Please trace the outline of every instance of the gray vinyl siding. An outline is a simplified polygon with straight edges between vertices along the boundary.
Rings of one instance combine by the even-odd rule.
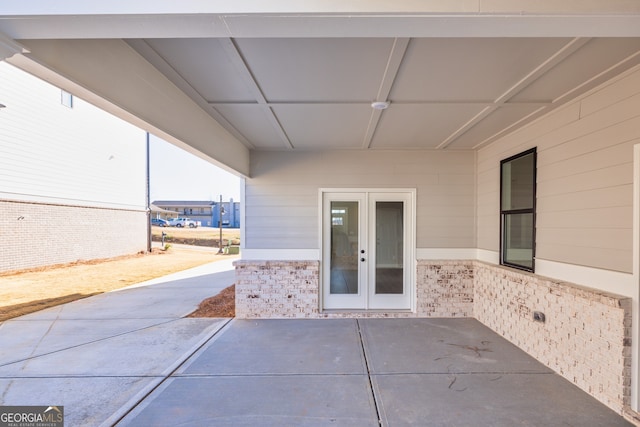
[[[0,66],[0,76],[1,102],[7,106],[0,111],[0,200],[42,201],[67,205],[94,206],[125,209],[145,210],[145,132],[75,97],[72,109],[61,104],[61,90],[4,62]]]
[[[478,248],[499,251],[499,164],[500,160],[532,147],[538,147],[536,257],[540,259],[630,273],[632,272],[633,180],[633,147],[640,142],[640,69],[636,68],[633,72],[611,81],[584,97],[479,151],[478,156]]]
[[[245,242],[248,249],[314,249],[319,247],[319,199],[318,192],[320,188],[417,188],[417,247],[422,248],[475,248],[475,156],[474,152],[452,151],[337,151],[290,153],[292,152],[254,151],[251,156],[251,178],[246,180],[245,195]]]

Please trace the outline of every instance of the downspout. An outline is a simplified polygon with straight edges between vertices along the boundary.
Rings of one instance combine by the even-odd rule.
[[[146,181],[145,185],[146,207],[147,229],[147,252],[151,253],[152,249],[152,239],[151,218],[150,195],[150,136],[149,132],[146,132]]]

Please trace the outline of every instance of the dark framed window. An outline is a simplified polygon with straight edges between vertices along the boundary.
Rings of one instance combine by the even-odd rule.
[[[536,178],[536,164],[537,156],[536,147],[501,161],[501,194],[500,203],[501,237],[500,260],[501,264],[533,272],[535,268]]]

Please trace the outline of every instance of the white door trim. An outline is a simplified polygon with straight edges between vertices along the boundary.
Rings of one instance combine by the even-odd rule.
[[[405,278],[407,286],[406,292],[408,297],[408,301],[402,310],[416,311],[416,287],[415,280],[416,258],[416,206],[417,192],[415,188],[353,188],[320,188],[318,193],[319,215],[318,221],[319,233],[320,260],[319,307],[320,311],[327,310],[325,300],[327,296],[325,287],[326,275],[330,273],[326,270],[330,259],[330,249],[325,246],[327,229],[324,223],[325,217],[325,194],[330,193],[347,195],[352,194],[366,194],[364,209],[369,210],[368,201],[369,193],[378,195],[385,194],[393,195],[406,194],[407,207],[405,214],[405,225],[406,231],[404,247],[406,251],[405,258]],[[369,308],[369,300],[364,303]]]

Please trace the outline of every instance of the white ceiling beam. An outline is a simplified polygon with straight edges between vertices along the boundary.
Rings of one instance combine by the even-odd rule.
[[[514,85],[507,90],[494,101],[492,108],[484,110],[479,114],[474,117],[442,142],[437,148],[441,149],[445,148],[463,135],[470,129],[515,96],[569,56],[574,53],[591,40],[587,38],[574,38],[535,68]],[[507,132],[512,126],[498,133],[476,145],[478,147],[487,144]],[[521,121],[542,111],[545,107],[540,107],[533,113],[526,116]]]
[[[318,105],[333,106],[343,106],[347,105],[360,106],[370,106],[371,102],[355,101],[336,102],[336,101],[306,101],[267,101],[264,105],[277,107],[278,106],[314,106]],[[495,101],[485,100],[441,100],[443,101],[433,100],[423,101],[417,100],[413,101],[394,101],[392,105],[414,105],[418,106],[423,105],[467,105],[490,106],[495,104]],[[251,106],[262,105],[257,102],[251,101],[213,101],[207,103],[212,106],[231,106],[235,105],[244,106]],[[550,100],[546,102],[534,101],[521,101],[505,103],[503,105],[516,106],[542,106],[549,105],[553,102]]]
[[[216,1],[200,0],[166,1],[131,0],[124,2],[107,2],[31,0],[3,0],[0,4],[0,31],[14,39],[103,38],[246,37],[537,37],[640,37],[640,2],[624,0],[593,0],[580,2],[573,0],[468,0],[454,2],[450,0],[416,0],[376,1],[348,0],[325,2],[306,2],[297,0],[238,0]]]
[[[574,38],[529,73],[495,100],[495,104],[502,104],[508,101],[560,63],[578,50],[590,41],[592,38]]]
[[[489,115],[498,108],[495,106],[487,106],[481,111],[465,123],[436,147],[436,149],[444,149],[450,144],[465,133],[470,129]]]
[[[385,102],[388,101],[391,90],[395,81],[410,41],[410,38],[396,38],[391,49],[382,79],[379,88],[375,101]],[[369,122],[363,139],[362,148],[366,149],[370,148],[376,129],[384,111],[372,108]]]
[[[621,69],[624,69],[632,67],[640,63],[640,51],[638,51],[618,63],[613,65],[607,69],[589,79],[578,86],[552,100],[554,105],[561,104],[570,100],[575,96],[576,91],[584,90],[585,88],[590,88],[602,83],[619,74]]]
[[[203,110],[207,112],[224,127],[246,146],[251,149],[255,148],[243,134],[239,131],[230,123],[202,97],[200,93],[195,89],[169,64],[145,41],[141,39],[134,39],[125,41],[177,86],[181,90],[197,103]]]
[[[387,0],[349,0],[316,2],[293,0],[219,0],[214,2],[207,0],[155,0],[151,3],[147,0],[129,0],[125,2],[88,2],[84,0],[58,0],[54,2],[47,0],[3,0],[0,12],[19,16],[39,13],[57,15],[124,14],[128,15],[151,14],[199,13],[222,14],[238,13],[243,14],[273,14],[290,13],[294,14],[357,13],[383,13],[387,14],[418,13],[489,13],[520,14],[533,13],[537,14],[564,13],[639,13],[640,9],[638,2],[625,0],[592,0],[586,1],[564,0],[423,0],[395,0],[391,2]]]
[[[11,57],[16,54],[23,53],[28,53],[28,51],[25,47],[8,37],[1,33],[0,34],[0,61]]]
[[[291,149],[294,147],[280,122],[271,108],[268,104],[263,92],[237,46],[230,38],[220,39],[220,43],[228,58],[238,72],[241,78],[247,86],[252,95],[255,99],[257,104],[261,105],[268,120],[286,148]]]

